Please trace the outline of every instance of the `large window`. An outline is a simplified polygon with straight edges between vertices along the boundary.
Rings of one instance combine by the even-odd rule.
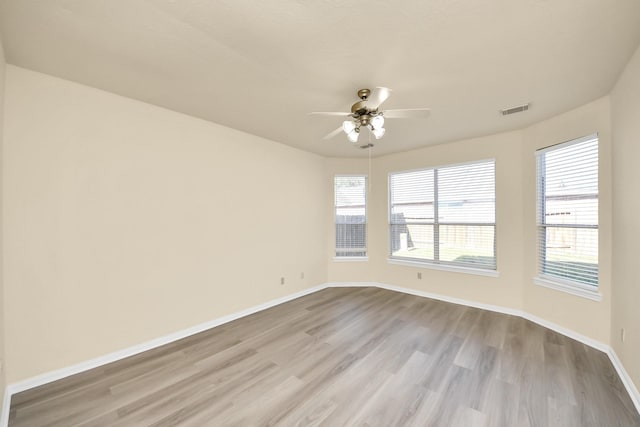
[[[537,152],[537,212],[539,277],[556,283],[582,287],[594,290],[598,285],[598,141],[597,134],[587,137],[546,148]]]
[[[491,160],[465,164],[389,174],[390,202],[390,255],[392,259],[492,270],[496,270],[495,203],[495,162]]]
[[[336,242],[335,253],[336,257],[352,258],[351,259],[366,257],[367,253],[366,224],[366,195],[367,191],[366,180],[366,176],[336,176],[334,181],[335,195],[335,228]]]

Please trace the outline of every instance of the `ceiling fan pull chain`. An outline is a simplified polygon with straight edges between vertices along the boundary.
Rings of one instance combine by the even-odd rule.
[[[373,145],[371,142],[371,133],[369,133],[368,154],[368,192],[367,197],[369,197],[371,193],[371,184],[372,154],[372,149]]]

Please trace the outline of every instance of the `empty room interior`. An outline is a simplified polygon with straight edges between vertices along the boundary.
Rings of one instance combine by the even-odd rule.
[[[0,354],[1,426],[640,426],[640,166],[640,17],[638,0],[338,1],[0,0],[0,221]]]

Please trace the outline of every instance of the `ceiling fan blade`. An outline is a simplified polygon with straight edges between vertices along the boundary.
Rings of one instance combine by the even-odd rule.
[[[323,140],[328,140],[334,137],[340,133],[343,129],[342,124],[341,126],[334,130],[323,137]]]
[[[340,116],[344,117],[352,115],[350,114],[352,113],[344,112],[310,112],[312,113],[308,113],[308,115],[330,116]]]
[[[378,108],[391,94],[391,89],[383,87],[375,87],[371,92],[366,101],[367,108],[374,110]]]
[[[384,110],[382,115],[386,118],[399,118],[420,119],[427,118],[430,114],[431,109],[425,108],[418,108],[416,109],[400,109]]]

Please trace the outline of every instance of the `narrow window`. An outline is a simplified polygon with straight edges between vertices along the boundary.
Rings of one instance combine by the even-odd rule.
[[[597,134],[540,150],[536,153],[537,161],[537,214],[539,277],[556,283],[597,290],[598,284],[598,139]]]
[[[334,180],[335,196],[335,233],[336,237],[335,256],[353,259],[367,257],[367,238],[366,234],[367,220],[366,193],[367,193],[366,176],[360,175],[358,176],[336,176]]]

